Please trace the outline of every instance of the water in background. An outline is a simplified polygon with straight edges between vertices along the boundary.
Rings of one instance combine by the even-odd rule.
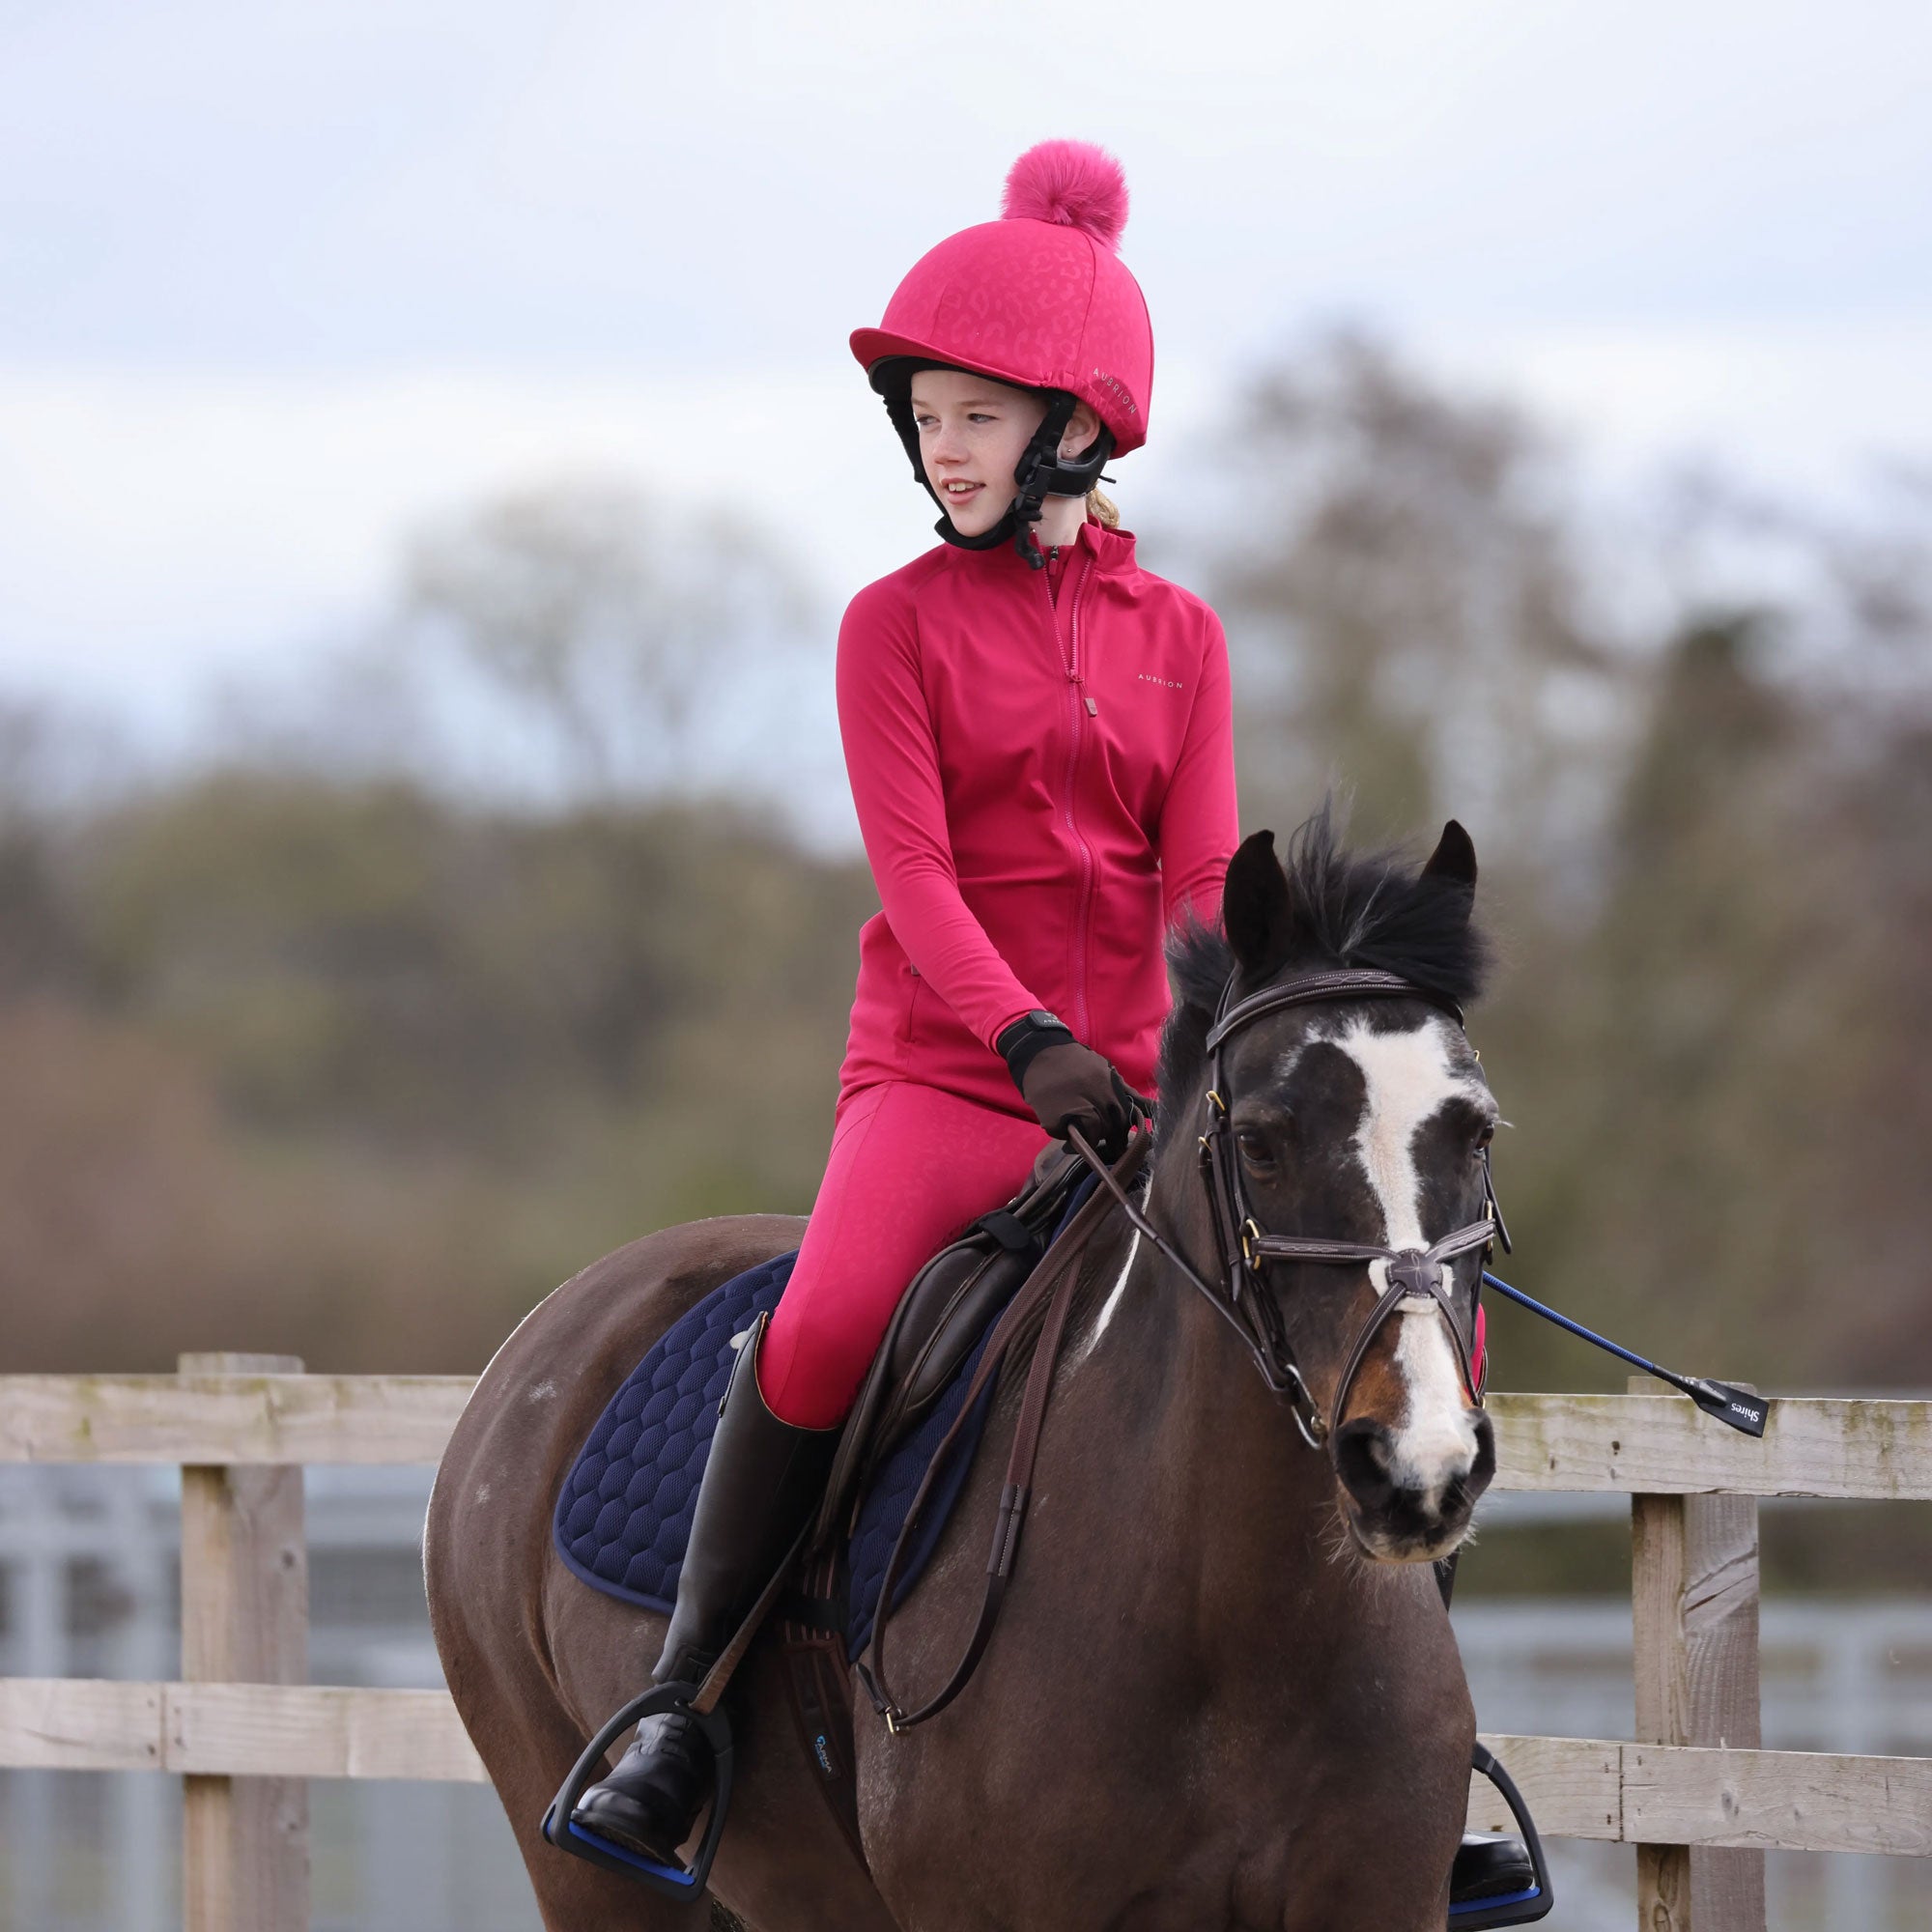
[[[178,1668],[178,1479],[167,1469],[0,1467],[0,1675],[171,1679]],[[534,1932],[538,1918],[507,1824],[487,1786],[317,1780],[310,1785],[316,1932]],[[0,1773],[0,1932],[168,1932],[179,1925],[180,1781],[149,1774],[67,1775]],[[1932,1597],[1920,1601],[1769,1603],[1763,1616],[1764,1735],[1767,1747],[1932,1755]],[[427,1470],[309,1470],[312,1682],[401,1688],[440,1685],[422,1598],[418,1538],[431,1477]],[[1481,1722],[1486,1731],[1626,1738],[1632,1735],[1631,1614],[1627,1601],[1461,1602],[1454,1616]],[[1917,1932],[1932,1920],[1932,1861],[1776,1853],[1769,1859],[1770,1922],[1776,1932]],[[1634,1850],[1558,1839],[1551,1844],[1560,1932],[1628,1932],[1634,1918]],[[1494,1497],[1490,1520],[1570,1505],[1570,1499]]]

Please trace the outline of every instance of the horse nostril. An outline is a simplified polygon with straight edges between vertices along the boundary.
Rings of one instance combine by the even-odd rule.
[[[1364,1417],[1346,1424],[1336,1435],[1333,1451],[1336,1472],[1350,1492],[1364,1505],[1383,1504],[1393,1495],[1394,1446],[1388,1431],[1379,1423]]]
[[[1487,1411],[1477,1411],[1474,1425],[1476,1443],[1475,1453],[1469,1471],[1460,1482],[1471,1506],[1488,1490],[1495,1471],[1495,1450],[1493,1426]]]

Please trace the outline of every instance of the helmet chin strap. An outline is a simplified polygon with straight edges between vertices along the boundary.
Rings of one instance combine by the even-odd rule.
[[[956,531],[948,513],[933,527],[944,540],[959,548],[980,551],[995,549],[1010,539],[1031,569],[1041,569],[1046,561],[1035,538],[1034,526],[1041,519],[1046,496],[1085,497],[1101,478],[1100,473],[1113,449],[1113,436],[1103,426],[1086,450],[1068,459],[1059,455],[1060,442],[1078,404],[1076,398],[1064,390],[1047,390],[1047,413],[1025,449],[1014,473],[1015,495],[1005,515],[991,528],[974,537]],[[946,502],[924,472],[910,403],[910,374],[919,368],[952,365],[918,363],[904,373],[905,381],[888,380],[883,388],[887,411],[907,451],[916,477],[944,511]]]

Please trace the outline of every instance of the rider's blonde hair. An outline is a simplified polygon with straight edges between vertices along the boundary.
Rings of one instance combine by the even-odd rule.
[[[1089,515],[1108,529],[1118,529],[1121,526],[1121,514],[1118,508],[1106,495],[1096,487],[1087,495],[1086,504]]]

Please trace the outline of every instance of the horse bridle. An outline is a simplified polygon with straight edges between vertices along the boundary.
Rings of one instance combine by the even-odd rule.
[[[1123,1208],[1131,1224],[1202,1293],[1245,1345],[1269,1390],[1289,1406],[1304,1442],[1319,1451],[1338,1430],[1351,1386],[1378,1331],[1406,1300],[1433,1298],[1445,1319],[1465,1389],[1479,1407],[1484,1395],[1472,1371],[1469,1349],[1449,1295],[1454,1274],[1444,1264],[1491,1244],[1501,1229],[1486,1148],[1483,1159],[1485,1218],[1463,1226],[1422,1250],[1264,1233],[1249,1208],[1233,1136],[1223,1058],[1228,1041],[1261,1018],[1294,1007],[1364,999],[1419,999],[1464,1025],[1458,1003],[1391,972],[1363,968],[1342,968],[1301,976],[1267,987],[1231,1006],[1236,975],[1225,984],[1206,1043],[1208,1057],[1207,1129],[1199,1138],[1199,1166],[1208,1202],[1222,1278],[1211,1283],[1154,1227],[1075,1129],[1068,1137]],[[1351,1266],[1379,1260],[1386,1263],[1386,1286],[1359,1328],[1325,1416],[1317,1404],[1293,1356],[1280,1307],[1265,1289],[1262,1273],[1269,1263],[1288,1261]]]

